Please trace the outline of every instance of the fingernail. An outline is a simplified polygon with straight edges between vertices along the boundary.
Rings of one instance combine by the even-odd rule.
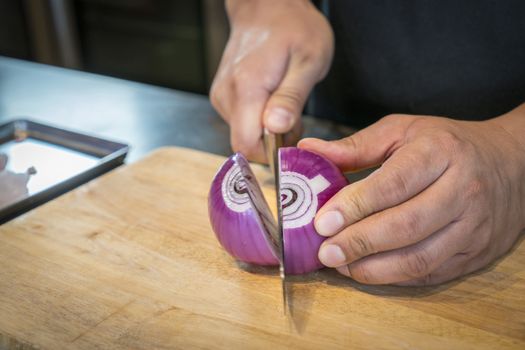
[[[268,120],[267,119],[268,127],[274,132],[286,132],[290,130],[293,125],[293,117],[292,113],[285,109],[280,107],[272,109],[269,113]]]
[[[300,140],[297,144],[297,147],[301,148],[305,148],[307,149],[311,148],[315,148],[315,146],[324,141],[316,138],[312,138],[308,137],[309,138],[304,138]],[[314,147],[310,147],[313,145],[314,145]]]
[[[320,216],[314,223],[317,231],[320,235],[325,236],[331,236],[339,232],[343,227],[344,223],[344,219],[342,215],[339,211],[328,211]]]
[[[327,244],[322,246],[321,247],[318,256],[322,264],[329,267],[337,267],[345,264],[346,260],[345,254],[339,246],[332,244]]]

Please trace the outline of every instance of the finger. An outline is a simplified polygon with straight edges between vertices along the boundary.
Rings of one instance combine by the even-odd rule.
[[[458,253],[453,256],[434,271],[424,276],[424,277],[401,282],[393,283],[394,285],[403,286],[418,286],[437,285],[454,279],[467,273],[467,262],[472,259],[472,256],[462,253]],[[480,260],[478,257],[476,260]]]
[[[361,130],[350,136],[336,141],[327,141],[311,138],[304,139],[299,142],[298,147],[315,152],[329,159],[337,166],[344,171],[352,171],[360,169],[372,167],[382,163],[391,154],[405,143],[405,136],[407,128],[418,118],[411,116],[400,116],[396,115],[386,117],[374,124],[366,128]]]
[[[275,133],[286,133],[290,132],[300,119],[305,102],[310,92],[314,85],[320,78],[318,71],[318,67],[309,60],[303,60],[299,55],[292,55],[283,79],[275,90],[271,94],[264,111],[264,124],[269,131]]]
[[[407,286],[417,286],[434,285],[444,283],[479,270],[486,267],[498,256],[488,249],[482,249],[474,252],[470,251],[459,253],[455,255],[440,267],[431,273],[421,278],[414,279],[407,281],[396,283],[396,285]]]
[[[411,245],[426,238],[455,220],[461,215],[462,202],[454,191],[449,191],[458,180],[453,173],[442,177],[421,193],[408,201],[394,207],[375,214],[347,227],[336,235],[324,241],[319,251],[319,259],[325,266],[335,267],[351,263],[366,256]],[[339,248],[343,254],[330,254]]]
[[[359,282],[369,284],[391,284],[421,278],[430,274],[453,256],[467,247],[469,243],[469,236],[464,233],[469,231],[468,225],[463,221],[458,221],[450,224],[419,243],[411,246],[366,257],[346,266],[346,268],[338,268],[338,271],[349,276],[353,279]]]
[[[366,178],[362,180],[347,186],[340,191],[325,204],[317,213],[314,224],[318,233],[325,236],[330,236],[339,232],[344,228],[374,213],[394,206],[406,201],[419,193],[439,178],[448,167],[448,158],[445,153],[437,151],[427,139],[422,138],[402,147],[384,163],[381,167]]]
[[[230,143],[233,151],[242,153],[249,159],[253,161],[264,162],[265,158],[263,150],[263,145],[260,139],[262,134],[262,123],[261,118],[263,109],[269,94],[262,88],[255,86],[247,86],[244,90],[238,87],[242,83],[234,81],[230,79],[227,83],[222,82],[218,83],[214,83],[210,95],[211,100],[214,107],[221,116],[230,126]]]
[[[271,92],[277,85],[284,73],[284,69],[276,69],[271,65],[261,64],[269,54],[258,54],[254,53],[244,55],[239,62],[239,57],[232,57],[231,53],[224,56],[211,90],[210,96],[213,105],[223,118],[230,126],[230,139],[233,150],[244,154],[250,160],[261,162],[265,161],[262,138],[262,119],[264,108],[269,98]],[[285,54],[271,56],[278,61],[286,61]],[[272,51],[270,47],[267,51]]]
[[[229,121],[230,110],[232,105],[232,98],[233,92],[231,88],[232,82],[230,65],[232,53],[232,42],[228,41],[216,73],[211,86],[209,94],[211,103],[214,108],[225,121]]]

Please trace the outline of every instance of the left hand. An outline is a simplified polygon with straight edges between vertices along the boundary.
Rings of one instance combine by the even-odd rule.
[[[504,117],[482,122],[468,122],[436,117],[400,115],[387,116],[375,124],[345,139],[329,142],[316,139],[303,139],[298,146],[323,155],[344,170],[354,170],[383,164],[365,179],[347,186],[326,203],[316,215],[315,226],[320,235],[330,236],[320,248],[319,257],[322,263],[360,282],[370,284],[426,285],[441,283],[482,268],[509,250],[525,226],[525,141],[511,134],[504,122],[511,121],[524,130],[525,110],[521,108],[519,117]]]

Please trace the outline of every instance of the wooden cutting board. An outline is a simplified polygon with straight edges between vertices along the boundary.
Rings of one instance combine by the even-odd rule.
[[[212,177],[225,158],[186,149],[163,148],[135,164],[120,168],[0,227],[0,348],[79,349],[137,349],[236,348],[273,349],[283,348],[400,349],[408,348],[435,349],[525,349],[525,245],[522,241],[510,255],[485,271],[439,287],[410,288],[361,285],[327,270],[297,279],[292,286],[294,315],[283,317],[280,284],[276,269],[251,269],[240,266],[221,249],[210,228],[207,212],[207,193]],[[262,167],[253,167],[259,179],[267,179],[269,175]],[[270,194],[271,187],[265,186],[266,195]]]

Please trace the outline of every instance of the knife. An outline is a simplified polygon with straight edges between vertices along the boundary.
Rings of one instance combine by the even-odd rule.
[[[282,210],[280,198],[280,189],[279,166],[278,149],[283,146],[283,134],[275,134],[270,132],[266,129],[264,129],[264,139],[265,149],[269,165],[274,179],[276,203],[277,207],[277,235],[279,254],[280,274],[282,291],[283,307],[283,313],[285,314],[288,307],[288,295],[285,265],[284,242],[282,215]]]

